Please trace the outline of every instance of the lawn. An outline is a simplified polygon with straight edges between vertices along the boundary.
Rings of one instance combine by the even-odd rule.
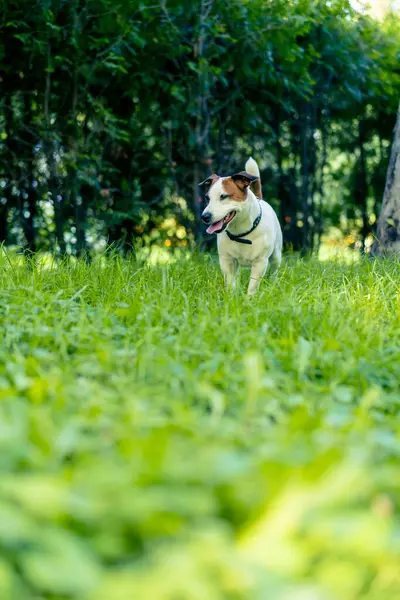
[[[397,600],[400,596],[400,420],[400,341],[399,262],[365,260],[354,264],[287,258],[278,274],[266,277],[256,298],[245,297],[245,271],[240,291],[233,295],[224,292],[217,262],[208,256],[182,260],[163,266],[150,266],[116,258],[57,264],[40,257],[30,263],[0,252],[0,320],[3,337],[0,352],[0,599],[10,600]]]

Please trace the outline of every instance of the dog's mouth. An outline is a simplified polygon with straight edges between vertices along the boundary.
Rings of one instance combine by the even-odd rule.
[[[224,218],[210,225],[206,230],[207,233],[210,234],[216,233],[220,233],[224,230],[234,217],[236,215],[236,211],[234,210],[230,212],[224,217]]]

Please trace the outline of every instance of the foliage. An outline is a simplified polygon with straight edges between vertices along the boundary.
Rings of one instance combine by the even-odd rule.
[[[3,250],[0,259],[0,323],[4,333],[0,353],[0,435],[1,457],[0,591],[2,600],[134,599],[241,600],[301,598],[324,600],[395,600],[400,596],[399,555],[399,352],[398,263],[386,260],[348,265],[288,260],[279,273],[264,280],[259,297],[247,300],[244,285],[234,297],[223,292],[220,272],[212,259],[191,257],[166,266],[151,267],[119,258],[97,257],[91,265],[70,259],[58,265],[45,255],[28,262]]]
[[[157,231],[165,215],[173,214],[188,233],[200,239],[198,184],[210,170],[226,173],[242,167],[250,152],[260,161],[264,177],[264,193],[279,211],[288,244],[309,249],[318,244],[323,230],[344,215],[360,229],[364,239],[368,234],[382,194],[384,174],[400,88],[399,65],[399,18],[390,14],[382,24],[354,10],[348,0],[319,1],[199,0],[195,2],[170,0],[115,3],[108,0],[53,0],[31,3],[2,1],[0,64],[2,95],[0,106],[0,163],[2,167],[0,207],[0,240],[13,244],[24,244],[28,249],[47,248],[78,255],[109,242],[123,244],[127,249]],[[171,244],[182,245],[178,238],[172,238]]]

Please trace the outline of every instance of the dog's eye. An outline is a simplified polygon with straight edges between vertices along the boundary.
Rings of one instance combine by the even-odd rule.
[[[221,200],[224,200],[231,197],[230,196],[229,194],[222,194],[220,197]]]

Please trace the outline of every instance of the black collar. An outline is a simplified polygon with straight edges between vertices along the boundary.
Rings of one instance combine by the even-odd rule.
[[[252,227],[247,231],[243,233],[235,235],[226,230],[226,232],[229,238],[233,241],[244,244],[252,245],[252,241],[248,239],[243,239],[245,235],[246,236],[255,230],[259,223],[260,223],[262,215],[262,207],[260,201],[259,202],[260,212],[258,216],[254,221]]]

